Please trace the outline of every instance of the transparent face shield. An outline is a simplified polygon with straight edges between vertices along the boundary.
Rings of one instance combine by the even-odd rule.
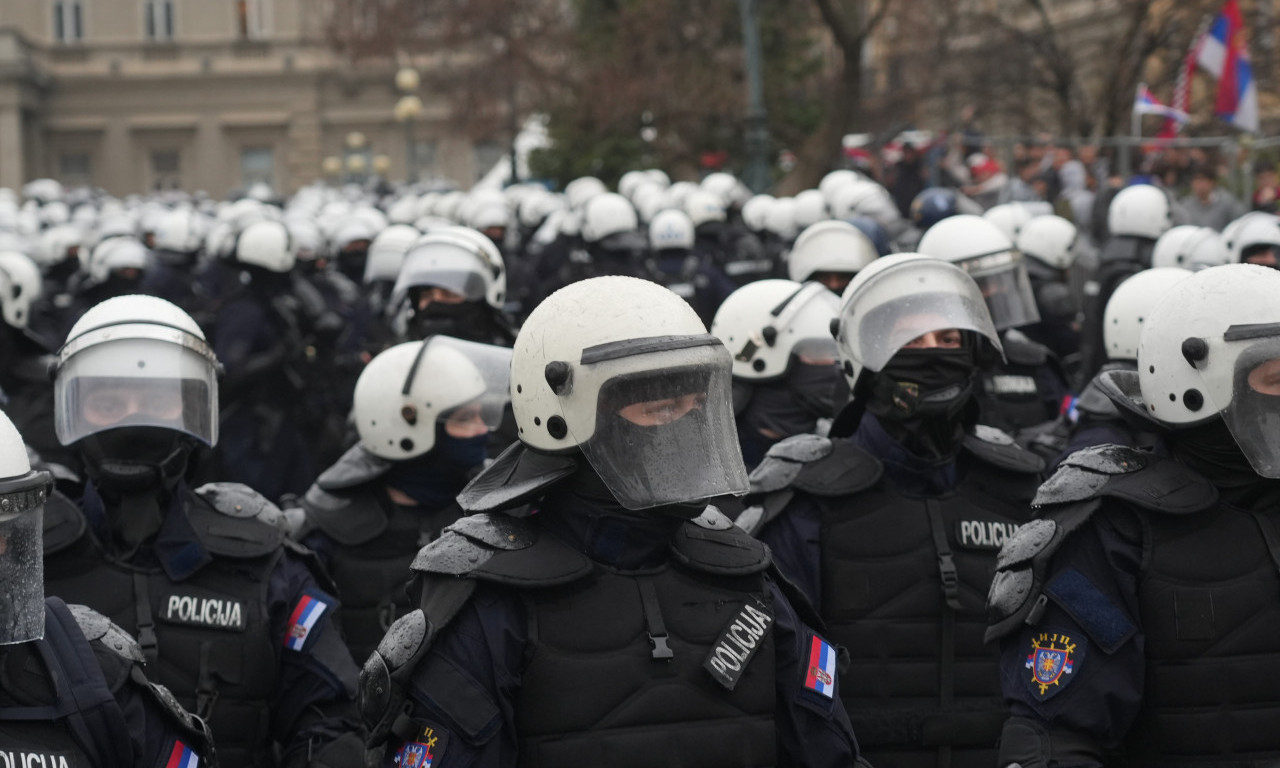
[[[120,338],[92,343],[97,331],[76,339],[64,348],[54,387],[56,432],[60,442],[68,446],[90,435],[118,427],[135,426],[158,427],[183,432],[212,447],[217,441],[218,394],[216,366],[207,346],[150,338]],[[187,341],[199,341],[174,330]]]
[[[934,260],[907,262],[881,274],[861,285],[855,293],[846,296],[839,320],[839,343],[845,345],[848,356],[866,369],[878,372],[906,344],[926,333],[948,329],[970,330],[986,337],[999,352],[1001,348],[996,329],[974,281],[952,265]]]
[[[1233,375],[1232,398],[1227,408],[1222,411],[1223,419],[1235,440],[1253,468],[1260,475],[1270,479],[1280,478],[1280,325],[1269,329],[1277,335],[1260,340],[1246,349],[1237,357]],[[1226,332],[1229,341],[1235,328]]]
[[[1001,330],[1033,324],[1040,320],[1032,288],[1022,254],[1016,251],[1007,251],[1001,253],[982,256],[964,261],[959,265],[973,278],[986,302],[995,328]]]
[[[420,357],[451,367],[461,386],[457,391],[465,400],[442,409],[437,415],[437,420],[449,435],[456,438],[474,437],[497,429],[510,402],[510,370],[512,354],[511,349],[444,336],[433,336],[425,342]],[[409,375],[410,382],[418,374],[419,363],[415,364]],[[428,375],[439,375],[424,371]]]
[[[438,287],[461,296],[467,301],[483,300],[486,296],[487,282],[482,267],[474,256],[464,251],[441,248],[409,254],[402,268],[393,289],[392,304],[397,305],[409,298],[415,289]]]
[[[680,351],[689,364],[615,375],[600,387],[594,435],[581,446],[585,456],[621,505],[632,510],[699,501],[726,494],[743,495],[749,488],[732,413],[731,368],[728,352],[718,345]]]
[[[0,645],[21,643],[39,639],[44,635],[43,539],[43,504],[51,488],[51,476],[45,472],[31,472],[24,476],[0,481],[0,583],[5,586],[0,592]]]

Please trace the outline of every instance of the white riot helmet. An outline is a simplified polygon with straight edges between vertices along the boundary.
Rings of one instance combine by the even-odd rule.
[[[77,251],[82,248],[86,240],[83,230],[73,224],[67,224],[47,229],[41,236],[39,246],[31,254],[42,268],[47,269],[54,267],[74,257],[73,250]]]
[[[1280,271],[1250,264],[1231,264],[1198,271],[1169,290],[1152,311],[1142,331],[1138,353],[1138,381],[1144,410],[1158,422],[1174,428],[1201,424],[1220,414],[1243,453],[1259,476],[1280,478],[1280,367],[1280,306],[1274,298],[1280,294]]]
[[[982,215],[985,219],[993,223],[1012,241],[1016,242],[1023,227],[1035,217],[1028,207],[1021,203],[1014,202],[996,205],[986,211]]]
[[[361,373],[354,390],[352,416],[363,447],[372,454],[388,460],[404,460],[420,456],[435,448],[438,426],[457,437],[475,437],[497,428],[509,396],[511,349],[465,341],[445,336],[434,336],[424,341],[408,342],[391,347],[374,357]]]
[[[478,231],[494,228],[506,229],[510,223],[510,213],[504,199],[484,199],[479,201],[468,211],[467,226]]]
[[[831,272],[852,275],[864,268],[880,256],[874,245],[859,229],[844,221],[829,220],[817,223],[804,230],[797,238],[788,257],[788,274],[792,281],[803,282],[813,279],[816,273]]]
[[[633,510],[698,501],[725,494],[744,494],[749,488],[738,443],[732,405],[730,355],[718,339],[709,334],[686,301],[662,286],[632,277],[597,277],[572,284],[551,295],[532,312],[516,340],[512,363],[512,404],[522,444],[552,455],[580,450],[621,505]]]
[[[1108,211],[1108,227],[1111,235],[1143,237],[1154,240],[1174,225],[1172,208],[1169,199],[1163,190],[1147,184],[1139,184],[1121,189],[1111,201]]]
[[[764,230],[783,241],[792,241],[797,235],[798,231],[795,220],[795,202],[793,197],[782,197],[772,200],[765,212],[764,223]]]
[[[409,225],[413,223],[419,216],[420,199],[410,194],[393,201],[387,208],[387,218],[389,223]]]
[[[325,237],[314,221],[309,218],[304,218],[295,216],[287,218],[283,221],[289,233],[294,250],[296,260],[302,262],[311,262],[325,255]]]
[[[655,215],[649,226],[649,240],[651,249],[656,252],[675,249],[687,251],[693,248],[696,237],[694,224],[684,212],[676,210],[665,210]]]
[[[1229,245],[1233,262],[1247,262],[1249,258],[1256,256],[1260,251],[1271,250],[1280,261],[1280,217],[1269,214],[1250,215],[1240,226],[1233,229]]]
[[[976,215],[958,215],[946,218],[933,225],[922,237],[917,247],[920,253],[940,258],[959,266],[977,282],[986,301],[996,328],[1001,330],[1019,327],[1038,322],[1040,318],[1022,255],[996,225]]]
[[[0,411],[0,543],[0,582],[5,588],[0,594],[0,647],[41,639],[44,634],[43,506],[52,490],[52,478],[48,472],[32,470],[23,439],[7,416]]]
[[[1045,215],[1032,218],[1022,225],[1016,239],[1017,249],[1025,256],[1035,259],[1056,270],[1065,271],[1071,267],[1077,256],[1075,249],[1078,234],[1076,226],[1065,218],[1054,215]]]
[[[742,201],[738,200],[740,181],[731,174],[724,172],[714,172],[701,179],[700,186],[703,190],[717,195],[725,206],[728,206]]]
[[[467,301],[484,301],[495,309],[502,309],[504,300],[505,271],[501,256],[492,242],[479,233],[474,233],[475,237],[462,233],[460,228],[447,228],[422,237],[409,248],[392,292],[391,306],[399,306],[409,298],[409,292],[415,288],[438,287],[459,295]]]
[[[408,225],[396,224],[388,227],[378,234],[370,244],[363,280],[366,285],[375,282],[394,282],[399,275],[409,249],[422,235],[416,228]]]
[[[186,434],[209,446],[216,445],[218,429],[218,363],[199,326],[185,312],[165,300],[148,296],[132,295],[113,298],[94,306],[75,323],[58,355],[55,371],[55,427],[59,442],[68,446],[95,434],[122,427],[157,427]]]
[[[971,331],[989,341],[996,351],[1003,354],[999,337],[978,285],[964,270],[943,260],[920,254],[895,254],[878,259],[858,274],[845,290],[834,327],[842,370],[852,390],[856,390],[859,378],[864,370],[880,372],[903,346],[924,334],[952,328]]]
[[[1172,228],[1160,236],[1153,247],[1151,259],[1153,268],[1178,268],[1195,271],[1232,262],[1231,255],[1221,235],[1211,228],[1188,225],[1180,225]]]
[[[787,373],[794,359],[812,363],[835,363],[836,346],[830,331],[831,323],[839,308],[840,298],[817,283],[803,284],[789,280],[767,279],[749,283],[730,294],[717,310],[710,330],[729,350],[733,357],[732,372],[735,378],[757,381],[776,380]]]
[[[648,182],[647,173],[642,170],[632,170],[624,173],[619,177],[617,188],[618,193],[629,199],[635,200],[633,196],[637,189]]]
[[[190,208],[181,208],[165,212],[156,219],[153,232],[153,247],[159,250],[164,250],[178,253],[191,254],[198,252],[203,245],[208,227],[202,215]]]
[[[766,229],[767,213],[775,198],[771,195],[765,194],[759,194],[752,197],[744,203],[741,214],[744,223],[751,232],[760,233]]]
[[[148,253],[146,247],[140,242],[132,237],[121,236],[102,241],[92,252],[87,269],[88,278],[91,284],[99,285],[107,281],[113,272],[121,270],[136,270],[140,272],[146,269],[148,262]]]
[[[839,169],[827,173],[819,182],[818,188],[829,206],[833,200],[836,190],[846,185],[863,180],[862,176],[854,171],[846,169]]]
[[[607,188],[601,180],[595,177],[588,176],[574,179],[566,185],[564,192],[569,208],[580,209],[596,196],[607,192]]]
[[[21,253],[10,251],[0,251],[0,310],[6,323],[15,328],[27,328],[31,305],[42,293],[43,282],[39,268],[30,258]]]
[[[1163,267],[1143,270],[1120,282],[1105,306],[1103,331],[1104,345],[1108,359],[1137,361],[1141,331],[1152,310],[1162,297],[1174,286],[1191,275],[1192,271],[1183,268]]]
[[[795,216],[797,228],[803,230],[817,223],[830,218],[827,209],[825,199],[820,191],[811,189],[800,192],[795,195]]]
[[[296,256],[288,229],[283,223],[275,221],[258,221],[248,225],[235,240],[233,255],[236,262],[246,265],[255,266],[272,272],[283,273],[290,271],[295,264]]]
[[[684,200],[684,210],[696,227],[710,223],[722,222],[726,220],[726,207],[725,202],[718,194],[702,189],[698,189],[689,193]]]
[[[584,241],[590,243],[598,242],[610,236],[636,230],[639,225],[635,209],[627,199],[619,194],[606,192],[594,196],[586,203],[581,230],[581,235]]]

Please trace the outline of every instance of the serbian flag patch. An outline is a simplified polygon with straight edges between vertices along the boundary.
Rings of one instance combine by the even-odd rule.
[[[834,698],[837,661],[836,648],[815,633],[812,638],[804,687],[828,698]]]
[[[166,768],[198,768],[199,762],[199,757],[191,748],[180,741],[176,741],[166,764]]]
[[[291,613],[285,635],[284,642],[285,647],[297,651],[301,651],[315,626],[329,607],[329,603],[321,596],[308,592],[301,597]]]

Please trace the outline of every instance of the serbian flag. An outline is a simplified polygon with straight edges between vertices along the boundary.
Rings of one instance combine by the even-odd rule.
[[[1189,118],[1185,112],[1163,104],[1151,93],[1146,84],[1142,83],[1138,87],[1133,108],[1134,113],[1142,115],[1154,114],[1163,116],[1181,123],[1187,122]]]
[[[1222,11],[1214,20],[1206,34],[1200,39],[1196,59],[1198,66],[1219,80],[1215,104],[1215,114],[1241,130],[1257,132],[1259,128],[1258,96],[1244,34],[1244,24],[1237,0],[1227,0]]]
[[[329,606],[325,600],[315,595],[309,593],[302,596],[291,613],[284,640],[285,647],[297,651],[303,650],[308,637],[321,617]]]
[[[821,637],[815,634],[811,639],[808,667],[805,676],[804,687],[828,698],[834,698],[837,657],[836,649]]]
[[[191,748],[180,741],[176,741],[173,747],[168,760],[166,764],[166,768],[198,768],[199,762],[198,756]]]

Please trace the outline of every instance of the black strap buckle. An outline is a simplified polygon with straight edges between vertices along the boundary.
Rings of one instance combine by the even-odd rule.
[[[649,634],[648,637],[653,647],[652,658],[659,660],[665,660],[673,658],[673,652],[668,645],[668,636],[664,634],[660,635]]]

